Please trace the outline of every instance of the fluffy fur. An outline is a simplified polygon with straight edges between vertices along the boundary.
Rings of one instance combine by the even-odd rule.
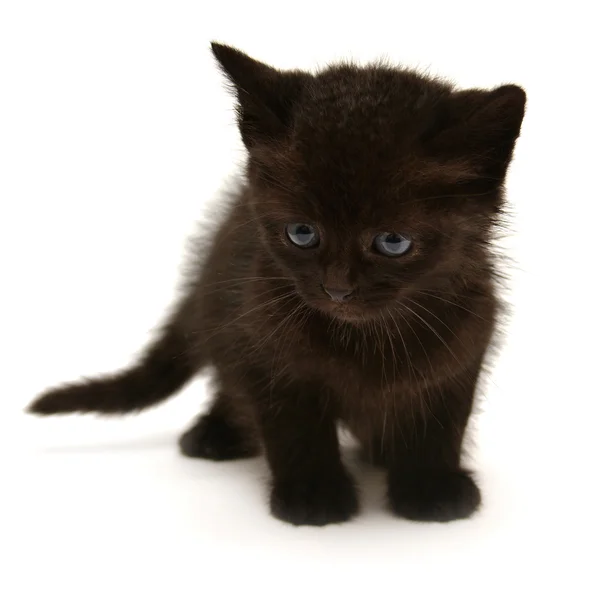
[[[191,287],[156,340],[135,366],[116,374],[66,386],[44,393],[29,409],[40,414],[80,412],[119,413],[143,409],[168,398],[207,365],[215,368],[217,391],[210,410],[179,441],[184,455],[219,460],[243,458],[264,450],[272,473],[271,510],[276,517],[295,524],[321,525],[351,519],[359,507],[355,486],[340,458],[336,424],[343,423],[360,440],[365,456],[387,468],[389,504],[395,513],[408,519],[446,521],[470,516],[480,504],[480,493],[470,474],[461,467],[461,450],[476,385],[498,315],[490,240],[503,203],[503,183],[524,113],[525,92],[510,84],[491,90],[457,90],[447,83],[387,65],[335,65],[316,74],[276,70],[230,47],[213,43],[213,51],[237,97],[240,134],[248,151],[245,182],[218,230]],[[395,258],[378,253],[373,239],[385,232],[400,233],[413,242],[408,252]],[[299,249],[285,233],[289,223],[308,223],[319,235],[319,246]]]

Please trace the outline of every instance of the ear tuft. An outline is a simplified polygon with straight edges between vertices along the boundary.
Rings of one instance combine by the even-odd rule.
[[[259,82],[277,76],[277,71],[271,67],[252,58],[235,48],[215,42],[211,42],[211,49],[223,72],[234,85],[240,88],[250,88],[246,91],[250,94]]]
[[[441,110],[435,132],[431,136],[431,149],[437,155],[446,159],[450,158],[469,161],[474,171],[479,174],[481,180],[487,180],[492,187],[500,185],[504,179],[521,126],[525,111],[526,95],[523,89],[515,85],[505,85],[490,91],[470,90],[455,92]]]
[[[507,136],[514,140],[518,137],[525,110],[526,95],[523,89],[515,85],[504,85],[482,96],[480,105],[468,120],[473,125],[478,124],[482,126],[488,126],[504,132]]]
[[[280,71],[254,59],[232,47],[214,42],[211,43],[212,51],[222,70],[235,90],[238,101],[238,122],[243,141],[249,149],[258,143],[268,143],[283,136],[288,132],[291,121],[293,108],[310,76],[302,72],[290,71]]]

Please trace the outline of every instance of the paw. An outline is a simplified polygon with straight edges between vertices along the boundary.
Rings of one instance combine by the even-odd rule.
[[[389,487],[389,497],[393,511],[400,516],[417,521],[431,521],[446,522],[471,516],[481,504],[480,490],[467,472],[459,470],[454,471],[434,470],[415,470],[413,471],[390,474]]]
[[[241,431],[227,422],[223,417],[209,414],[200,418],[198,422],[189,430],[182,435],[179,440],[179,446],[181,451],[185,456],[220,461],[231,460],[255,456],[259,453],[258,444],[248,433]]]
[[[274,516],[295,525],[306,525],[321,526],[331,523],[339,523],[351,519],[358,511],[358,501],[356,492],[352,479],[340,468],[339,472],[331,472],[295,479],[274,481],[271,497],[271,511]]]

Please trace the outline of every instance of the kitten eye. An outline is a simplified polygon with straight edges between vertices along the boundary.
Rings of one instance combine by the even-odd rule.
[[[301,223],[286,224],[286,233],[291,242],[295,245],[301,248],[309,248],[317,246],[319,243],[319,237],[315,228],[310,225]]]
[[[412,242],[409,237],[395,233],[383,233],[376,236],[374,240],[374,248],[380,253],[386,256],[395,257],[405,254],[410,249]]]

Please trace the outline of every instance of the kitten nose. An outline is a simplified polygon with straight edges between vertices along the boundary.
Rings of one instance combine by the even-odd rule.
[[[344,302],[349,301],[355,291],[352,289],[337,289],[329,288],[322,286],[324,291],[333,301],[340,302]]]

